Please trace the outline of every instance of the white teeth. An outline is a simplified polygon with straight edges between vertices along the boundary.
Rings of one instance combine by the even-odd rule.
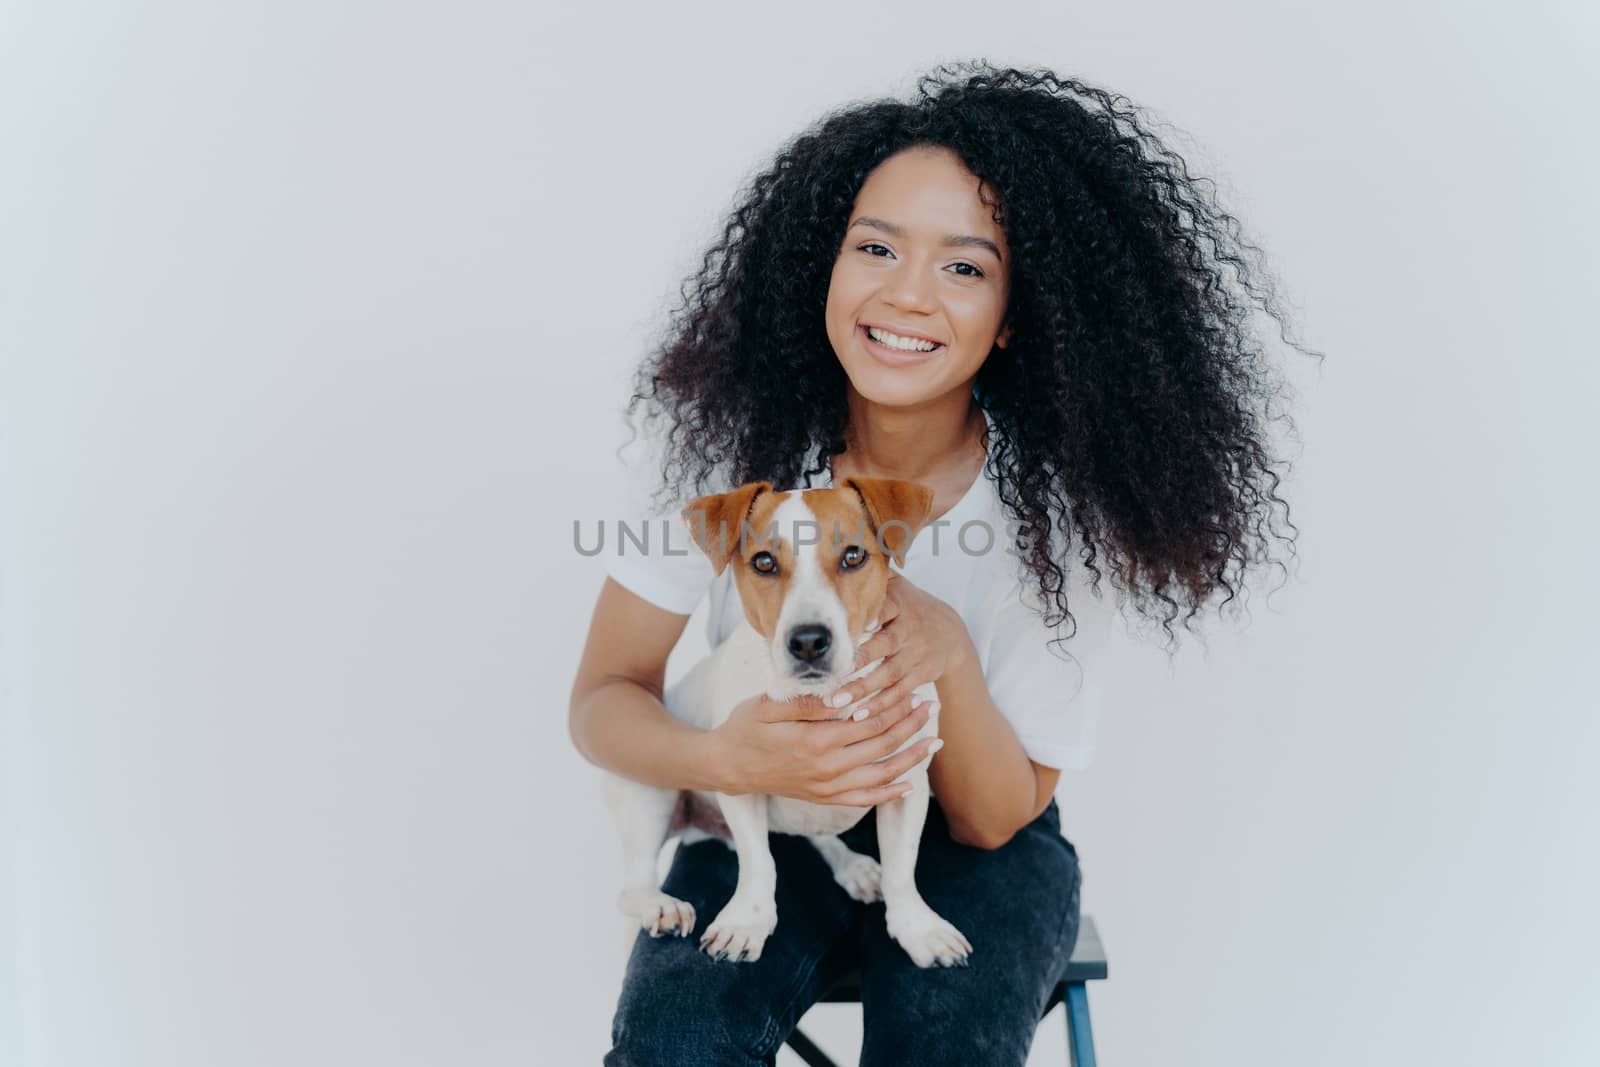
[[[872,327],[867,327],[867,332],[872,339],[887,347],[910,351],[931,351],[939,346],[931,342],[917,340],[903,337]]]

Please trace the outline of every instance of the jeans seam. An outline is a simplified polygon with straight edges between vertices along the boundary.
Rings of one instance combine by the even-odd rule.
[[[1055,938],[1056,968],[1058,972],[1057,981],[1065,971],[1070,959],[1070,950],[1067,949],[1063,935],[1070,918],[1074,920],[1081,929],[1081,897],[1082,871],[1081,866],[1075,857],[1073,883],[1068,898],[1068,906],[1063,909],[1061,920]]]

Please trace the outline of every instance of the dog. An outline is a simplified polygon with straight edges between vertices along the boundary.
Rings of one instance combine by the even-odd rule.
[[[706,730],[722,725],[738,703],[761,692],[778,701],[812,694],[827,704],[839,687],[874,670],[882,658],[853,670],[859,647],[876,630],[889,576],[889,558],[903,567],[906,549],[930,516],[933,493],[921,484],[900,480],[851,477],[838,487],[780,492],[764,481],[690,501],[682,515],[719,576],[730,563],[745,616],[733,633],[664,694],[664,704],[675,717]],[[624,883],[618,906],[652,936],[690,934],[696,921],[693,906],[661,891],[656,869],[661,846],[679,832],[685,842],[720,836],[737,854],[739,869],[735,892],[700,938],[701,949],[718,959],[756,961],[777,923],[774,866],[767,832],[804,835],[812,841],[845,891],[861,902],[884,901],[886,929],[919,967],[966,965],[972,947],[965,937],[926,903],[915,886],[914,871],[930,795],[927,771],[931,753],[897,780],[911,783],[909,794],[877,806],[880,863],[849,848],[836,836],[862,820],[869,807],[812,803],[788,797],[660,789],[607,773],[604,791],[624,849]],[[928,721],[905,745],[937,734],[937,690],[927,682],[912,697],[933,702]],[[843,719],[872,694],[859,694],[838,716]]]

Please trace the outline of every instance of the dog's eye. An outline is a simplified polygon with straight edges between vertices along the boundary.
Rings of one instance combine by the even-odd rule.
[[[847,547],[841,555],[841,567],[847,570],[856,568],[863,564],[868,557],[867,552],[859,546],[852,545]]]
[[[771,553],[763,551],[752,557],[751,562],[752,568],[759,573],[768,575],[775,574],[778,569],[778,563]]]

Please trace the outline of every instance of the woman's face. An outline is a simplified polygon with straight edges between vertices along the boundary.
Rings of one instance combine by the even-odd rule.
[[[1009,292],[1010,256],[1003,231],[979,196],[979,181],[950,149],[920,145],[892,155],[868,175],[854,202],[845,236],[831,275],[825,313],[828,338],[854,388],[866,399],[889,406],[913,406],[968,385],[994,347],[1008,343],[1010,329],[1001,330]],[[878,344],[866,330],[870,326],[939,343],[931,353]]]

